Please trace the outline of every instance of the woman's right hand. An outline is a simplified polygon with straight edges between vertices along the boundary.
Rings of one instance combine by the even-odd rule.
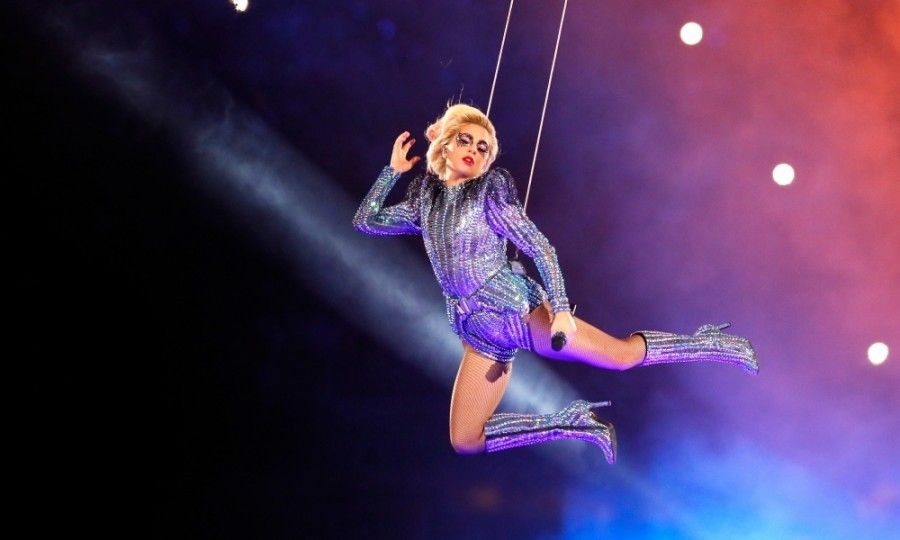
[[[390,163],[391,168],[398,173],[404,173],[410,170],[421,158],[420,156],[414,156],[410,159],[407,159],[407,154],[411,147],[415,143],[415,139],[410,137],[410,133],[407,130],[398,136],[394,143]]]

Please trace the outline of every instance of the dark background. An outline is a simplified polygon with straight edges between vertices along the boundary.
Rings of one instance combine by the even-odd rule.
[[[647,325],[688,331],[710,317],[731,317],[759,348],[764,368],[757,380],[706,366],[608,373],[573,364],[546,363],[580,395],[613,400],[624,463],[573,468],[532,449],[475,457],[456,456],[446,439],[450,380],[437,380],[413,368],[368,331],[352,323],[298,271],[288,235],[261,242],[252,222],[209,193],[169,125],[131,103],[78,60],[78,42],[57,33],[54,21],[69,20],[86,44],[98,35],[113,43],[152,43],[154,51],[221,85],[357,201],[369,189],[397,131],[423,129],[453,97],[485,107],[506,5],[472,2],[427,7],[408,2],[257,2],[238,16],[227,2],[19,3],[3,21],[8,183],[11,224],[16,301],[12,340],[25,344],[27,407],[37,413],[23,425],[34,473],[24,499],[45,516],[37,525],[169,537],[597,538],[846,537],[857,532],[880,538],[900,520],[900,474],[894,461],[898,372],[891,358],[877,375],[864,359],[867,344],[878,339],[898,349],[896,305],[900,275],[897,103],[900,11],[889,2],[800,3],[792,16],[776,16],[777,1],[740,9],[713,2],[683,2],[661,9],[649,2],[611,3],[601,15],[588,3],[571,7],[563,53],[529,212],[556,246],[580,315],[617,336]],[[500,164],[515,173],[523,193],[560,6],[521,1],[511,32],[496,117],[503,147]],[[710,21],[707,58],[684,60],[654,38],[656,28],[673,29],[700,12]],[[785,194],[770,187],[771,164],[794,158],[807,179]],[[418,250],[420,239],[372,239]],[[770,29],[762,45],[750,39],[754,28]],[[834,38],[836,54],[815,54]],[[781,17],[797,21],[797,27],[778,28]]]

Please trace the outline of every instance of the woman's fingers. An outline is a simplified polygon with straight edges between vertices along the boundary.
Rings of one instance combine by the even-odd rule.
[[[402,144],[399,151],[401,156],[405,158],[415,140],[415,139],[411,138]]]
[[[415,143],[415,139],[410,137],[409,131],[405,131],[399,135],[395,141],[393,152],[396,154],[405,156],[411,146]]]
[[[409,135],[409,131],[403,131],[395,140],[394,147],[399,148],[403,143]]]
[[[403,151],[404,143],[409,135],[409,132],[405,131],[396,138],[393,147],[392,152],[393,156],[402,155]]]
[[[560,332],[571,335],[575,334],[577,330],[574,317],[568,312],[561,312],[554,315],[551,321],[551,335]]]
[[[406,157],[411,147],[417,140],[411,137],[409,131],[403,131],[395,140],[392,153],[391,165],[396,170],[403,172],[407,171],[419,161],[422,159],[416,155],[408,160]]]
[[[408,145],[415,141],[415,139],[411,137],[409,131],[405,131],[399,135],[395,142],[395,147],[403,147]]]

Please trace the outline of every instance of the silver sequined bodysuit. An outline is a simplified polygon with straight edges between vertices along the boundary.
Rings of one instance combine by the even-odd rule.
[[[517,348],[534,349],[526,323],[529,312],[548,299],[554,312],[570,310],[563,280],[554,248],[526,215],[519,200],[513,179],[507,171],[499,168],[454,186],[447,186],[434,175],[424,174],[411,181],[404,201],[382,209],[386,196],[400,177],[389,165],[383,169],[354,216],[353,225],[359,231],[374,235],[421,234],[433,269],[446,298],[447,314],[454,333],[482,354],[501,362],[512,362]],[[524,273],[514,271],[507,257],[507,239],[534,260],[546,289]]]

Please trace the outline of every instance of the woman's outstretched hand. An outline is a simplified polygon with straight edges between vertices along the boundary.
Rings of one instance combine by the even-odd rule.
[[[565,340],[560,344],[559,348],[553,347],[556,350],[561,350],[565,344],[572,341],[577,330],[574,319],[569,311],[562,311],[554,314],[550,332],[551,337],[555,336],[559,333],[561,333],[565,336]]]
[[[393,170],[398,173],[404,173],[410,170],[421,158],[420,156],[414,156],[410,159],[407,159],[407,154],[411,147],[415,143],[415,139],[410,137],[409,131],[405,131],[397,137],[394,144],[390,161],[390,165]]]

